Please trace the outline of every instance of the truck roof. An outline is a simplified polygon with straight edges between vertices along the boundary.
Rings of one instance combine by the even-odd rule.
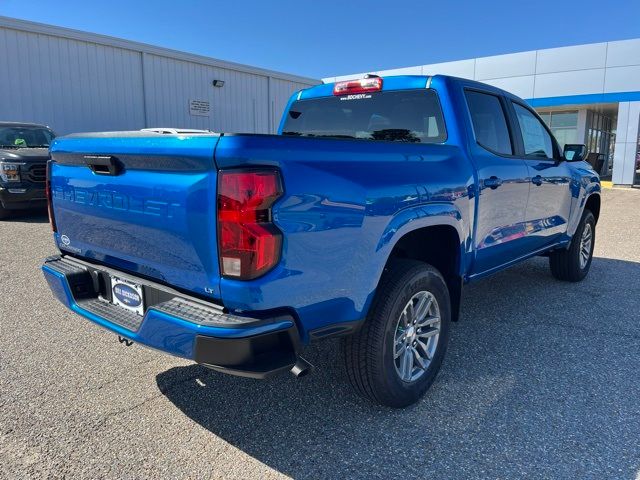
[[[505,90],[483,83],[468,79],[445,75],[424,75],[380,76],[383,80],[382,91],[389,90],[396,90],[425,88],[432,85],[437,88],[437,86],[448,84],[463,84],[464,86],[481,88],[499,94],[505,95],[514,98],[519,98]],[[302,90],[297,93],[299,99],[306,99],[332,96],[334,84],[342,82],[330,82],[315,86]],[[350,80],[357,80],[356,77]]]
[[[0,121],[0,127],[34,127],[51,128],[46,125],[37,123],[24,122],[8,121]]]

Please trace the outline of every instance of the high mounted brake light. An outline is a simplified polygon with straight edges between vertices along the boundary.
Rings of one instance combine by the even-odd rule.
[[[379,77],[374,77],[368,78],[335,83],[333,93],[335,95],[342,95],[362,93],[378,91],[382,90],[382,85],[383,79]]]
[[[277,264],[280,258],[282,234],[272,222],[271,213],[271,206],[282,194],[280,175],[276,170],[260,170],[258,171],[221,171],[219,175],[217,208],[218,226],[218,242],[221,274],[226,277],[247,280],[257,278]]]

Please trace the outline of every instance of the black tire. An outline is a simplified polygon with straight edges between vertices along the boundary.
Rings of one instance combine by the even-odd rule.
[[[11,211],[4,208],[0,202],[0,220],[10,218],[11,214]]]
[[[391,262],[383,275],[367,318],[358,332],[343,340],[343,351],[348,378],[359,394],[377,404],[398,408],[405,407],[414,403],[422,397],[434,381],[439,370],[447,348],[451,318],[451,309],[448,288],[440,272],[430,265],[419,261],[398,259]],[[401,315],[410,300],[419,292],[431,292],[437,303],[440,316],[440,330],[430,362],[419,378],[409,382],[402,380],[394,359],[394,345],[397,325]]]
[[[550,253],[549,258],[552,275],[559,280],[573,282],[577,282],[583,280],[589,271],[592,260],[596,236],[596,222],[593,214],[590,210],[585,210],[568,249],[557,250]],[[581,253],[582,239],[586,228],[590,228],[591,234],[591,243],[588,261],[584,265],[581,265]]]

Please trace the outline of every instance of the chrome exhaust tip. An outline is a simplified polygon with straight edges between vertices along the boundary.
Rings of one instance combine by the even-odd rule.
[[[301,357],[298,358],[294,366],[292,367],[291,372],[296,378],[300,378],[305,376],[309,374],[313,367],[311,364]]]

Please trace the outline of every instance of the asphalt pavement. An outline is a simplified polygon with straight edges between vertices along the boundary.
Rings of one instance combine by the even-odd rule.
[[[640,478],[640,190],[606,189],[591,273],[581,284],[554,281],[545,258],[533,259],[465,289],[462,317],[453,327],[450,345],[441,373],[425,398],[410,409],[394,410],[373,406],[353,393],[344,374],[337,340],[311,347],[305,356],[317,367],[311,375],[298,380],[287,374],[265,382],[226,376],[152,350],[118,344],[116,337],[63,308],[51,295],[39,269],[43,257],[56,253],[46,216],[28,214],[0,224],[0,478],[285,478],[582,478]]]

